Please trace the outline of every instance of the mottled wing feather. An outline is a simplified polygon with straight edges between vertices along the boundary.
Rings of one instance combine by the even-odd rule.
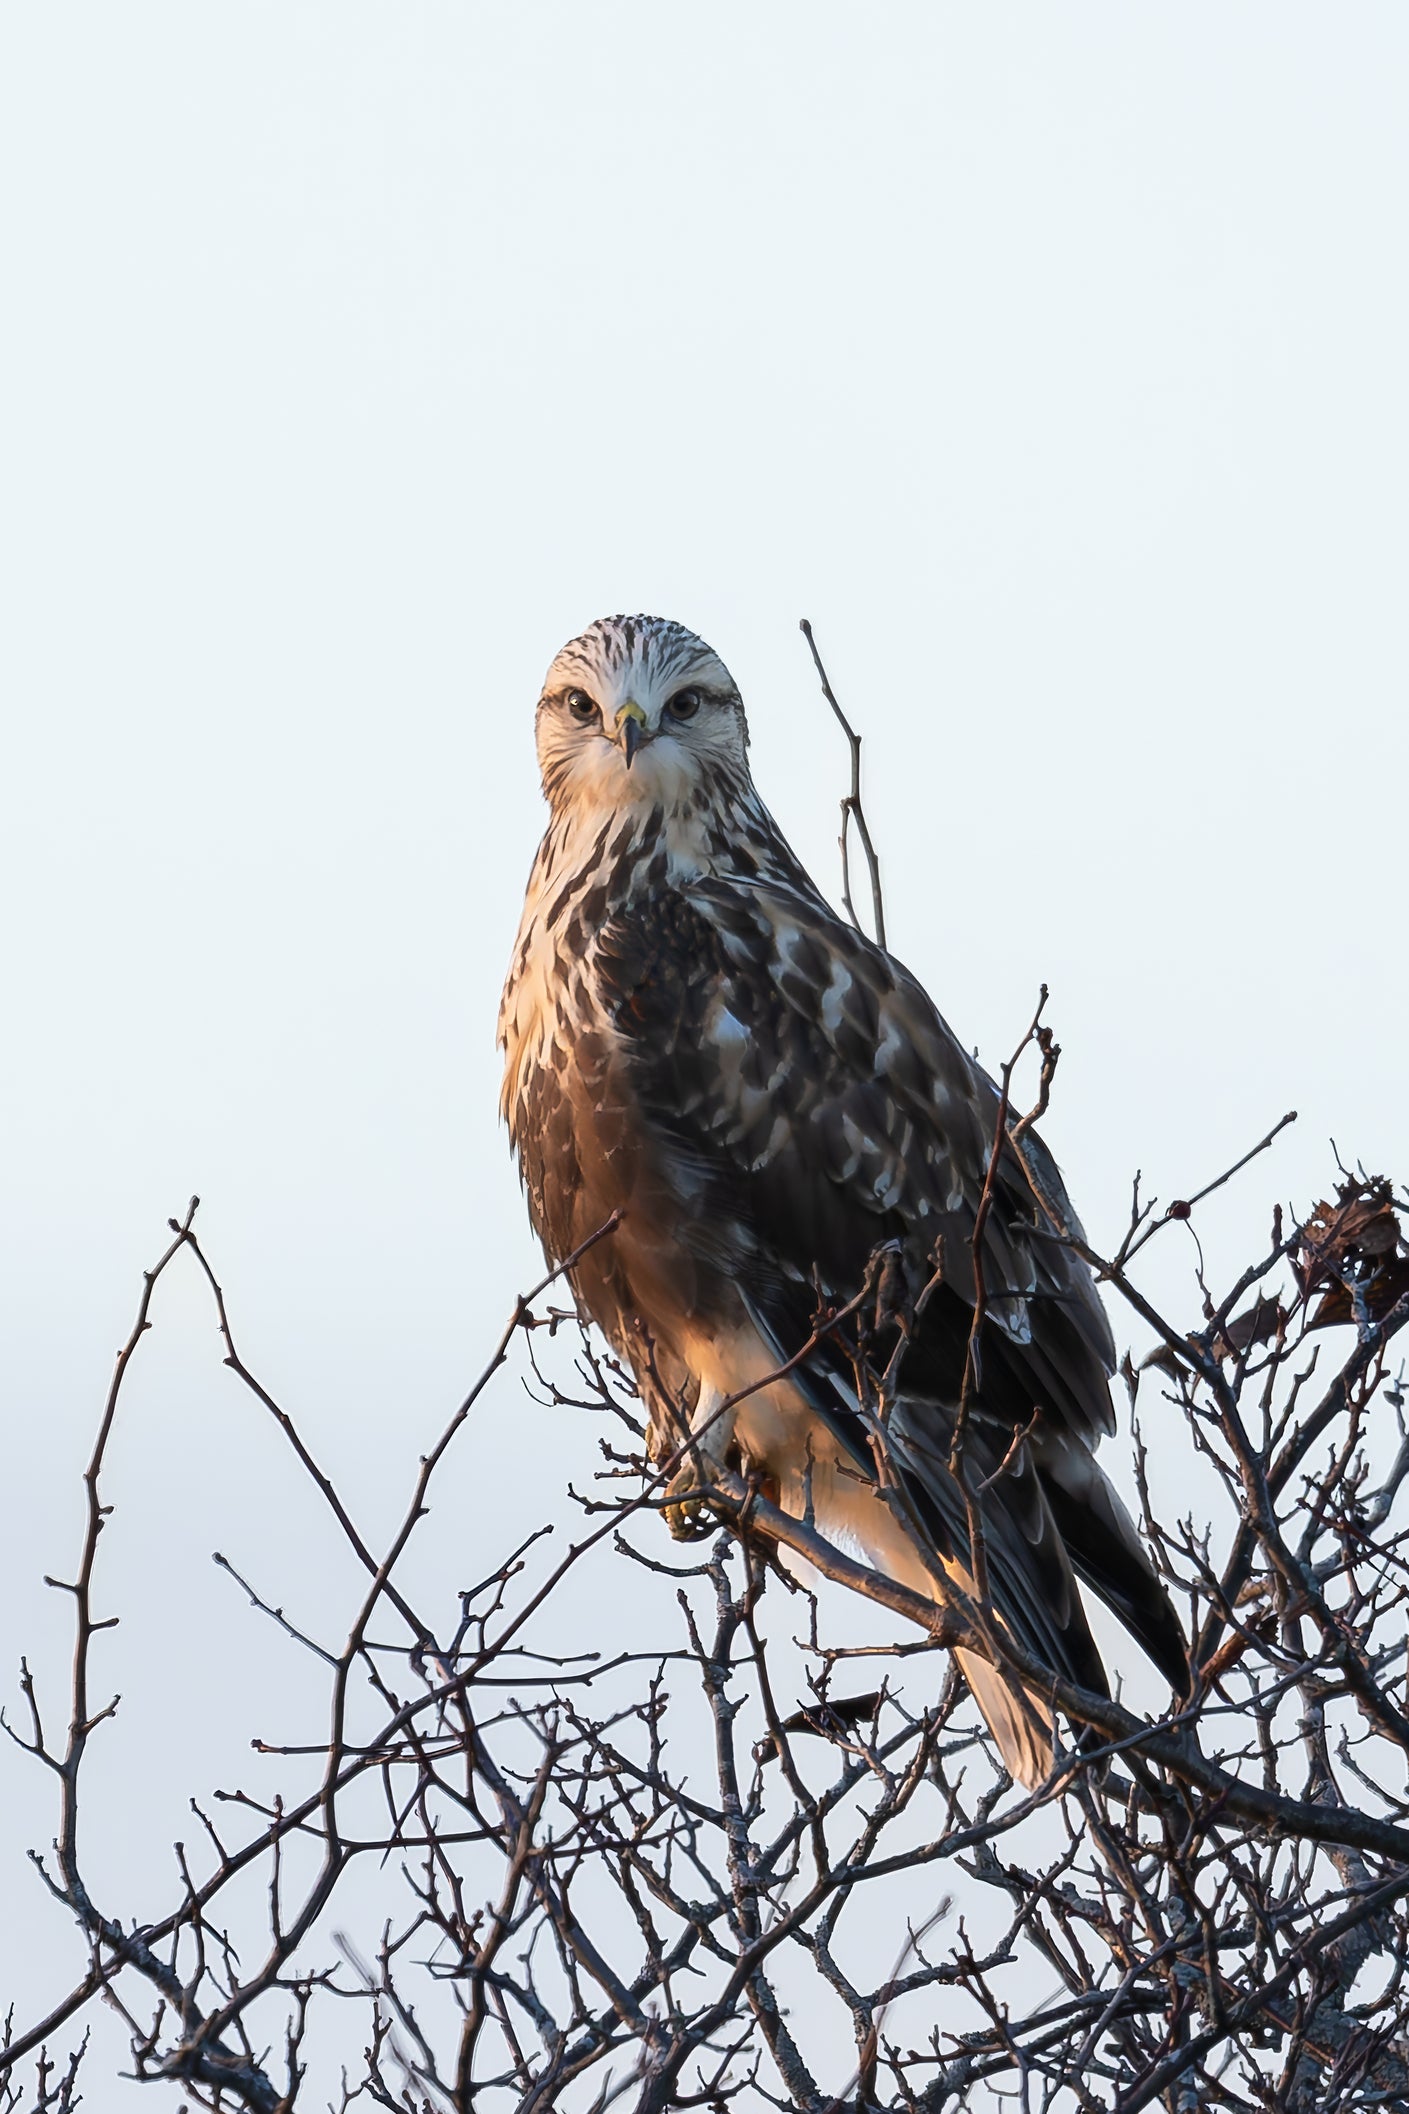
[[[712,1216],[722,1210],[746,1229],[759,1277],[751,1288],[788,1340],[810,1324],[814,1271],[829,1294],[851,1296],[880,1242],[899,1242],[913,1292],[926,1282],[941,1251],[945,1284],[914,1347],[915,1380],[953,1388],[975,1291],[971,1241],[998,1113],[996,1088],[960,1047],[918,983],[897,963],[804,892],[712,878],[620,915],[602,933],[594,966],[600,994],[623,1042],[643,1114],[670,1149],[693,1162],[697,1180],[681,1232],[686,1242],[709,1239]],[[1025,1420],[1036,1404],[1090,1439],[1112,1426],[1106,1377],[1115,1362],[1108,1325],[1085,1270],[1053,1239],[1015,1155],[1005,1147],[983,1250],[990,1314],[991,1407]]]

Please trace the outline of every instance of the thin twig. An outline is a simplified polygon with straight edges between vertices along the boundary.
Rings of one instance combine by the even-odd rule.
[[[862,803],[861,782],[862,737],[855,731],[833,692],[808,619],[803,618],[799,627],[808,643],[822,691],[848,743],[851,770],[850,787],[840,804],[842,823],[840,841],[843,904],[854,927],[862,929],[852,901],[850,885],[849,828],[854,820],[867,864],[870,882],[875,939],[882,948],[887,944],[880,867]]]

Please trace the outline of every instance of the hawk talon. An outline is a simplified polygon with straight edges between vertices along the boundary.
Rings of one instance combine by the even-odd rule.
[[[716,1523],[706,1510],[707,1501],[704,1484],[695,1463],[687,1461],[667,1485],[662,1515],[672,1537],[678,1541],[686,1542],[707,1539],[714,1531]]]

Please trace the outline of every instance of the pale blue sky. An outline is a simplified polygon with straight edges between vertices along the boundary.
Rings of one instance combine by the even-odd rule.
[[[192,1189],[253,1360],[283,1391],[379,1536],[425,1443],[536,1264],[495,1114],[494,1008],[540,817],[530,737],[538,679],[559,643],[598,613],[639,607],[682,619],[714,643],[745,689],[763,794],[829,885],[843,762],[795,626],[806,613],[861,729],[896,947],[990,1062],[1014,1041],[1045,978],[1065,1056],[1048,1133],[1094,1237],[1113,1240],[1134,1166],[1166,1197],[1195,1186],[1295,1105],[1301,1125],[1209,1222],[1213,1267],[1249,1252],[1277,1194],[1305,1203],[1328,1179],[1327,1141],[1405,1175],[1403,917],[1409,19],[1400,6],[641,4],[125,4],[0,13],[0,533],[5,991],[0,1675],[26,1650],[57,1675],[68,1616],[38,1580],[71,1560],[80,1463],[143,1267]],[[219,1546],[315,1620],[343,1618],[346,1586],[271,1442],[222,1378],[206,1311],[189,1281],[171,1286],[115,1466],[110,1668],[129,1698],[108,1742],[114,1880],[179,1831],[186,1793],[241,1767],[268,1641],[207,1561]],[[424,1562],[448,1590],[499,1535],[549,1513],[594,1436],[532,1410],[509,1384],[476,1434]],[[0,1882],[35,1918],[6,1977],[23,2001],[79,1958],[19,1859],[51,1826],[35,1775],[0,1754]],[[288,1667],[268,1713],[298,1710],[300,1667]]]

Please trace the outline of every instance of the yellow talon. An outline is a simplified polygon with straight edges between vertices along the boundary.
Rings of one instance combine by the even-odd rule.
[[[694,1541],[706,1538],[713,1532],[715,1523],[706,1510],[699,1473],[694,1464],[687,1462],[671,1480],[666,1489],[663,1516],[670,1534],[678,1541]]]

